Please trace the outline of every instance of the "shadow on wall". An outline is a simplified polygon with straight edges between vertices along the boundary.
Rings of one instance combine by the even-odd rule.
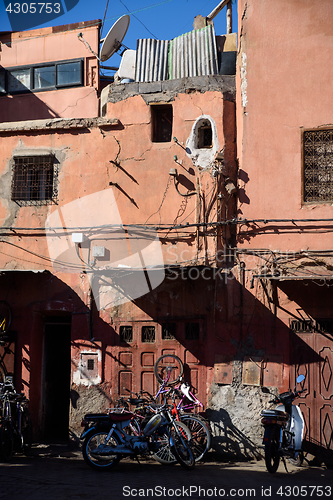
[[[263,454],[261,448],[233,424],[232,420],[228,412],[225,409],[221,408],[218,410],[214,410],[208,409],[206,412],[207,418],[209,419],[213,437],[212,440],[212,449],[218,454],[219,458],[226,459],[245,459],[243,460],[256,459],[258,460],[263,458]]]

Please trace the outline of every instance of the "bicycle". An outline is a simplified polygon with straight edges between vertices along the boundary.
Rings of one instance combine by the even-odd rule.
[[[170,355],[164,355],[158,358],[154,366],[154,372],[156,377],[161,384],[156,394],[153,398],[155,402],[160,396],[171,397],[172,401],[172,415],[179,421],[183,422],[190,429],[192,436],[192,450],[196,461],[201,460],[209,450],[211,446],[211,433],[208,422],[199,414],[189,413],[198,410],[198,408],[203,409],[203,405],[190,390],[190,385],[182,380],[183,370],[183,364],[178,356],[169,354]],[[168,454],[167,461],[170,463],[174,463],[176,459]],[[157,454],[155,458],[165,464],[165,458]],[[179,396],[179,402],[176,406],[175,400]],[[173,387],[177,382],[181,382],[177,387]]]
[[[131,397],[126,400],[121,397],[116,404],[129,410],[129,404],[135,406],[132,412],[136,415],[132,420],[130,424],[133,432],[139,435],[142,419],[148,418],[160,407],[158,400],[163,397],[165,403],[168,398],[172,400],[172,407],[171,411],[173,416],[178,422],[186,425],[192,433],[191,445],[195,460],[196,461],[202,460],[211,447],[211,434],[209,423],[202,416],[197,413],[190,412],[199,408],[203,410],[203,405],[190,390],[190,385],[182,381],[183,368],[182,361],[176,355],[164,355],[157,359],[154,369],[155,375],[160,373],[159,380],[162,382],[155,396],[145,391],[135,394],[135,398]],[[154,454],[154,458],[161,463],[166,464],[171,464],[176,463],[176,459],[172,454],[165,435],[165,444]],[[177,387],[172,387],[176,382],[181,382]],[[179,400],[177,406],[175,401],[178,396]],[[173,372],[176,370],[177,372],[176,377]]]
[[[14,452],[22,453],[26,453],[31,449],[32,435],[32,424],[29,411],[27,406],[28,402],[24,394],[17,393],[13,385],[12,378],[7,376],[4,383],[0,384],[1,415],[0,440],[0,457],[6,462],[10,461]]]

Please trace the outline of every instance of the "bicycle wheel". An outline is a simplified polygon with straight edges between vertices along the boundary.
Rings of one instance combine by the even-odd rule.
[[[154,459],[161,463],[165,465],[171,465],[176,464],[177,460],[171,450],[170,445],[170,437],[166,431],[158,437],[158,434],[154,434],[154,438],[158,445],[158,450],[153,456]],[[188,428],[181,422],[175,420],[175,423],[181,431],[186,434],[188,439],[191,439],[191,434]]]
[[[10,329],[12,316],[11,309],[9,305],[6,301],[0,301],[0,335],[3,334],[7,333]]]
[[[174,385],[179,381],[183,374],[184,367],[182,362],[178,356],[169,354],[166,354],[159,357],[156,362],[154,366],[154,373],[159,383],[166,385]]]
[[[12,458],[13,452],[13,431],[11,422],[7,420],[2,422],[0,430],[0,456],[3,461],[8,462]]]
[[[195,465],[195,461],[193,453],[191,447],[191,437],[189,437],[190,432],[188,428],[186,432],[182,431],[178,426],[178,430],[173,428],[171,432],[170,443],[171,450],[174,455],[181,466],[189,470],[193,469]]]
[[[119,445],[118,437],[113,434],[106,444],[106,439],[110,431],[98,431],[90,434],[85,439],[82,450],[84,461],[92,468],[96,470],[104,470],[109,469],[117,465],[121,458],[119,454],[114,453],[111,447],[115,447]]]
[[[200,417],[196,415],[188,414],[180,414],[180,418],[181,422],[184,422],[189,429],[191,433],[192,440],[192,444],[191,448],[196,462],[202,459],[206,454],[209,450],[211,446],[211,432],[208,424]]]

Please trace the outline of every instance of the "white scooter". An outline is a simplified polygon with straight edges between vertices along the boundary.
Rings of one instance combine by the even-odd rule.
[[[272,410],[262,410],[261,415],[262,419],[261,422],[265,428],[263,442],[265,449],[265,460],[267,470],[271,473],[276,473],[281,458],[287,457],[290,462],[295,465],[301,465],[303,461],[302,445],[304,430],[304,420],[299,406],[293,404],[294,399],[306,390],[296,391],[297,384],[301,383],[305,379],[304,375],[299,375],[294,390],[283,393],[268,402],[277,404],[276,408]]]

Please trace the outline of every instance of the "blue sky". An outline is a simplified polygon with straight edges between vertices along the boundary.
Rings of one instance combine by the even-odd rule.
[[[118,18],[130,11],[131,19],[129,28],[123,42],[128,48],[136,49],[136,42],[138,38],[155,38],[163,40],[170,40],[182,34],[192,30],[194,17],[199,14],[206,16],[219,4],[221,0],[109,0],[102,36],[103,37]],[[76,6],[61,16],[41,26],[53,26],[97,19],[104,19],[105,11],[108,0],[79,0]],[[216,34],[226,34],[226,7],[214,18],[214,23]],[[0,31],[11,31],[11,26],[5,8],[5,0],[0,0]],[[236,1],[233,6],[233,31],[237,31]],[[65,10],[66,10],[64,0],[59,0]]]

